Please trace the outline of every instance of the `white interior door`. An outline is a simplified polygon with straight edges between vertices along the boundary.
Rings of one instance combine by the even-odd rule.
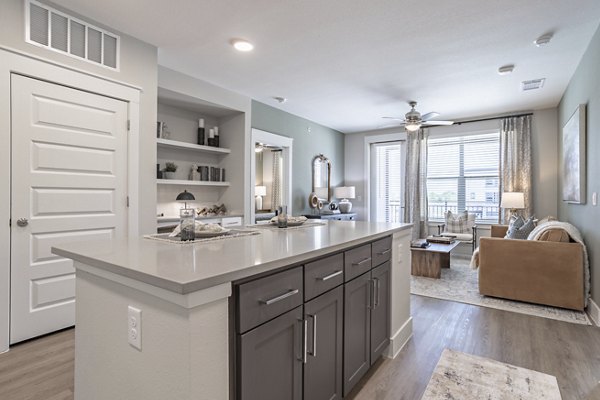
[[[127,133],[128,105],[122,101],[14,74],[11,78],[11,111],[12,137],[11,156],[11,302],[10,343],[14,343],[73,325],[75,314],[75,275],[71,260],[55,256],[51,252],[51,247],[62,243],[124,237],[127,231]]]

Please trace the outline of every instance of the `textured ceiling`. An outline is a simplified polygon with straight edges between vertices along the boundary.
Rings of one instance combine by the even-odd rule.
[[[600,21],[600,0],[424,0],[418,1],[396,0],[212,0],[54,0],[55,3],[159,47],[159,64],[213,83],[346,133],[378,128],[386,122],[379,117],[387,115],[401,116],[408,111],[407,100],[418,100],[420,112],[438,111],[443,119],[455,119],[556,106]],[[252,53],[237,53],[228,43],[235,37],[246,38],[256,45]],[[547,78],[544,89],[523,94],[519,87],[521,80]],[[554,32],[554,38],[548,46],[537,48],[531,42],[545,32]],[[517,67],[512,75],[500,76],[495,72],[499,66],[512,63]],[[273,96],[287,97],[289,101],[283,104],[275,103]]]

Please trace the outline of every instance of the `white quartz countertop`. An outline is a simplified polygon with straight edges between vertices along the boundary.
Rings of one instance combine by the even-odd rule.
[[[143,238],[88,242],[59,245],[52,248],[52,253],[104,270],[177,293],[185,294],[215,286],[304,261],[390,235],[395,232],[411,228],[412,224],[375,223],[360,221],[331,221],[327,224],[293,229],[260,229],[261,234],[185,245],[162,242]]]

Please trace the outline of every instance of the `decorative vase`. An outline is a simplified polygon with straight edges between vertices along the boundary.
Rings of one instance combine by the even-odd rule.
[[[166,179],[175,179],[175,172],[165,171],[163,171],[163,178]]]

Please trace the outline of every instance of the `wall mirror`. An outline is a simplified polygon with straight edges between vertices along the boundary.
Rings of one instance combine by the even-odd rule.
[[[313,158],[312,165],[312,190],[320,200],[331,202],[331,170],[332,166],[330,160],[322,154],[318,154]]]

